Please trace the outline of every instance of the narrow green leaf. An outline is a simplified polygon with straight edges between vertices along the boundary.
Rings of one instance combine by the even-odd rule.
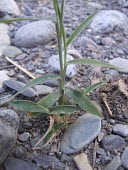
[[[96,15],[99,11],[99,10],[95,12],[82,22],[75,30],[70,36],[67,42],[67,47],[76,37],[77,36],[86,28]]]
[[[67,62],[67,65],[71,64],[82,65],[91,65],[102,66],[110,68],[116,68],[116,69],[118,68],[114,66],[107,63],[103,62],[93,59],[90,59],[85,58],[81,59],[77,59],[71,60]]]
[[[68,87],[65,88],[65,93],[77,103],[75,104],[78,104],[80,108],[90,113],[98,116],[102,116],[102,115],[94,105],[95,104],[91,104],[93,103],[83,94],[78,91]]]
[[[46,108],[31,101],[25,100],[20,100],[16,101],[13,101],[9,102],[9,104],[16,107],[21,110],[29,112],[40,112],[43,113],[41,112],[45,113],[49,113],[49,110]]]
[[[0,20],[0,23],[8,23],[6,24],[19,21],[30,20],[35,20],[33,21],[38,20],[53,20],[49,18],[11,18],[9,19],[4,19]]]
[[[60,114],[58,115],[65,114],[71,114],[75,112],[78,112],[82,109],[80,107],[69,105],[59,105],[61,106],[56,106],[51,108],[50,110],[50,114]]]
[[[43,141],[44,143],[44,145],[48,142],[57,131],[61,129],[61,128],[66,126],[65,123],[60,123],[55,125],[54,125],[50,132],[47,134]]]
[[[49,108],[52,106],[53,106],[54,103],[59,99],[61,95],[57,92],[55,92],[53,93],[48,95],[41,99],[38,103],[40,105],[44,107]]]
[[[92,91],[100,86],[105,84],[106,82],[107,81],[103,81],[96,83],[92,85],[87,88],[86,89],[85,91],[84,89],[84,94],[86,94]]]
[[[58,76],[54,75],[45,75],[38,77],[32,80],[20,90],[13,96],[16,96],[28,88],[34,86],[38,84],[42,84],[46,82],[47,80],[51,80],[59,78]]]

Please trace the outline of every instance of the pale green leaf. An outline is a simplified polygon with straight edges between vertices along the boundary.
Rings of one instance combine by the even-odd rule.
[[[56,106],[51,108],[50,110],[50,114],[60,114],[58,115],[65,114],[71,114],[75,112],[78,112],[82,109],[80,107],[69,105],[59,105],[61,106]]]
[[[118,68],[114,66],[107,63],[103,62],[93,59],[90,59],[85,58],[81,59],[77,59],[71,60],[67,62],[67,65],[71,64],[80,65],[93,65],[105,67],[112,68],[116,68],[116,69]]]
[[[49,113],[49,110],[46,108],[31,101],[25,100],[16,100],[18,101],[13,101],[9,102],[9,104],[16,107],[21,110],[29,112],[38,112],[45,113]]]
[[[67,87],[65,89],[65,93],[77,103],[75,104],[78,104],[80,108],[92,114],[99,116],[101,116],[101,114],[91,101],[83,94],[80,92],[74,89]]]
[[[54,103],[58,100],[61,95],[57,92],[53,92],[55,93],[52,93],[46,96],[39,101],[38,104],[44,107],[49,108],[52,106],[53,106]]]
[[[9,23],[21,21],[28,20],[33,20],[31,21],[40,20],[52,20],[49,18],[36,18],[32,17],[34,18],[14,18],[4,19],[0,20],[0,23],[4,23],[8,24]]]
[[[32,80],[20,90],[13,96],[16,96],[28,88],[34,86],[38,84],[42,84],[46,82],[48,80],[53,80],[58,78],[58,76],[54,75],[45,75],[38,77]]]
[[[96,15],[99,11],[97,11],[95,12],[82,22],[75,30],[70,36],[68,40],[66,45],[68,46],[81,32],[87,27]]]

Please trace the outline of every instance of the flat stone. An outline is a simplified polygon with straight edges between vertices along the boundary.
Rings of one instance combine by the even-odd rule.
[[[40,20],[42,21],[37,21],[30,23],[29,23],[25,25],[20,28],[19,29],[16,33],[14,38],[14,42],[15,46],[19,47],[23,47],[30,48],[35,47],[39,45],[44,45],[51,41],[52,40],[54,36],[55,30],[54,24],[50,21]]]
[[[128,169],[128,147],[126,147],[123,153],[121,158],[122,164],[123,167],[127,169]]]
[[[59,55],[53,55],[53,56],[49,58],[48,62],[49,66],[53,69],[53,71],[57,72],[61,71],[60,70]],[[69,78],[74,77],[72,76],[76,75],[77,71],[76,66],[73,64],[69,65],[68,64],[66,72],[66,76]],[[73,60],[74,59],[71,55],[67,54],[67,61]],[[64,60],[64,56],[63,54],[63,58]]]
[[[5,85],[10,88],[16,91],[18,91],[26,85],[26,84],[23,83],[18,81],[10,80],[6,80],[5,82],[4,80],[4,85]],[[31,88],[27,88],[26,90],[21,93],[23,95],[27,97],[34,97],[36,95],[36,91],[35,90]]]
[[[65,132],[62,138],[61,143],[61,148],[62,152],[66,154],[73,153],[74,153],[81,150],[83,147],[87,145],[95,139],[99,133],[101,129],[101,119],[98,117],[88,113],[86,113],[86,114],[78,118],[75,122],[75,123],[70,126]]]
[[[0,22],[0,57],[2,55],[5,48],[9,45],[10,45],[10,42],[11,44],[10,38],[8,34],[8,30],[9,26],[5,24],[1,24]],[[1,0],[0,2],[1,4]]]
[[[88,161],[87,155],[85,153],[81,153],[83,154],[78,155],[73,158],[76,164],[78,169],[81,170],[92,170],[92,168]]]
[[[52,88],[45,85],[36,85],[35,88],[37,92],[38,95],[45,95],[49,94],[53,92],[53,89]]]
[[[42,170],[34,163],[29,162],[15,158],[11,157],[10,157],[5,161],[4,165],[4,169],[7,170]]]
[[[5,12],[9,14],[13,14],[17,16],[21,15],[20,14],[20,11],[15,1],[13,0],[0,0],[0,11]]]
[[[12,58],[17,56],[23,53],[22,52],[19,48],[18,48],[14,46],[8,46],[8,48],[7,46],[3,52],[4,56],[6,56]]]
[[[117,150],[122,150],[125,146],[125,142],[123,138],[117,135],[110,135],[103,137],[103,138],[101,142],[102,147],[108,151],[111,151],[116,149]]]
[[[92,51],[94,51],[98,52],[100,48],[99,47],[94,41],[89,38],[85,36],[82,36],[78,37],[78,38],[75,43],[74,46],[77,47],[82,47],[88,49]]]
[[[105,156],[107,155],[104,149],[100,148],[99,147],[96,151],[97,154]]]
[[[117,125],[113,126],[113,132],[116,134],[126,137],[128,136],[128,125],[116,124]]]
[[[45,155],[39,154],[35,154],[32,158],[32,160],[34,160],[38,166],[44,169],[50,169],[48,168],[52,169],[59,170],[64,168],[64,164],[59,161],[56,157],[52,156]]]
[[[0,108],[0,165],[2,164],[7,157],[12,148],[16,142],[17,138],[17,133],[19,121],[18,114],[17,116],[16,112],[10,109]]]
[[[104,170],[117,170],[120,165],[121,165],[121,161],[119,156],[115,156],[117,157],[113,157],[115,158],[106,166]]]
[[[56,80],[48,80],[44,83],[47,85],[51,87],[58,87],[59,85],[58,81]]]
[[[99,12],[93,20],[90,25],[91,30],[98,33],[112,33],[110,32],[114,31],[115,27],[118,27],[126,31],[128,31],[128,20],[127,16],[123,13],[120,12],[116,10],[103,10]]]
[[[1,71],[0,72],[0,88],[4,87],[3,86],[3,82],[6,80],[10,80],[10,77],[6,74],[8,74],[8,71],[3,70]]]
[[[119,57],[118,58],[114,58],[116,59],[109,60],[109,64],[111,64],[119,68],[121,68],[117,71],[124,73],[128,73],[128,59],[124,59]]]

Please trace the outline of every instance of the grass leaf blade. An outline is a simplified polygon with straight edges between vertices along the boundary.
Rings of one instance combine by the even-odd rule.
[[[49,113],[49,110],[46,108],[35,103],[31,101],[25,100],[19,100],[17,101],[13,101],[9,102],[9,104],[16,107],[21,110],[29,112],[40,112],[43,113],[41,112],[48,113]]]
[[[53,80],[59,78],[58,76],[54,75],[45,75],[38,77],[32,80],[20,90],[13,96],[16,96],[28,88],[34,86],[38,84],[42,84],[46,82],[48,80]]]
[[[77,36],[85,29],[96,15],[99,11],[99,10],[95,12],[82,22],[75,30],[71,35],[68,40],[66,45],[68,46],[76,37]]]
[[[105,81],[101,81],[92,85],[87,88],[86,89],[84,92],[84,94],[87,94],[100,86],[105,84],[107,82]]]
[[[57,92],[55,92],[53,93],[48,95],[41,99],[37,104],[38,104],[44,107],[49,108],[52,106],[53,106],[54,103],[58,100],[61,95]]]
[[[77,90],[75,90],[69,87],[66,87],[65,89],[65,93],[77,103],[75,104],[78,104],[80,108],[90,113],[98,116],[102,116],[102,115],[90,100],[83,94]]]
[[[110,64],[103,62],[102,62],[98,60],[92,59],[83,58],[81,59],[77,59],[71,60],[67,62],[67,65],[71,64],[80,65],[93,65],[106,67],[111,68],[115,68],[116,69],[118,68]]]

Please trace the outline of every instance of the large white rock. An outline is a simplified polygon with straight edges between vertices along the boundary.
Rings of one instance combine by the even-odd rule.
[[[13,15],[19,16],[20,15],[20,11],[15,1],[13,0],[0,0],[0,11],[5,12],[11,14],[15,14]]]
[[[35,47],[39,45],[44,45],[51,41],[54,36],[55,31],[55,27],[53,23],[54,22],[43,20],[39,21],[37,21],[30,23],[29,23],[21,27],[16,33],[14,38],[14,42],[15,46],[22,47],[30,48]]]
[[[9,29],[8,25],[4,24],[0,24],[0,56],[1,56],[5,48],[9,45],[10,45],[11,41],[10,42],[10,38],[8,34],[8,27]]]
[[[128,19],[126,15],[116,10],[103,10],[99,12],[93,20],[90,25],[90,27],[92,30],[92,31],[100,33],[109,33],[113,31],[115,27],[118,27],[126,31],[128,31]]]
[[[48,63],[49,65],[54,71],[59,72],[60,70],[59,55],[53,55],[53,56],[49,58]],[[77,72],[76,66],[72,64],[70,65],[68,65],[67,68],[66,72],[66,76],[69,78],[73,77]],[[74,59],[71,55],[67,54],[67,61],[73,60]],[[64,60],[64,56],[63,54],[63,58]]]
[[[3,86],[3,82],[7,80],[10,80],[10,77],[6,74],[9,72],[5,70],[1,70],[0,73],[0,88],[4,87]]]

